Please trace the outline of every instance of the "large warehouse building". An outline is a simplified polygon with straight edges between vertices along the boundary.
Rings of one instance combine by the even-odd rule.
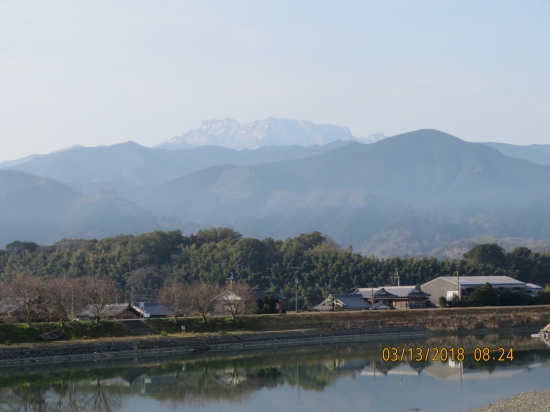
[[[488,282],[498,294],[506,290],[519,293],[524,293],[528,295],[533,295],[538,293],[542,288],[536,285],[527,283],[505,276],[463,276],[459,277],[451,276],[442,276],[426,283],[421,286],[422,291],[431,294],[431,300],[434,304],[438,304],[439,298],[444,297],[448,300],[452,299],[454,295],[458,294],[460,298],[465,298],[472,292],[475,287],[483,286]]]

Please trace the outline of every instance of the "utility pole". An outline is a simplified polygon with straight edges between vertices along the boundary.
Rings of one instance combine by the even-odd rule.
[[[458,294],[459,302],[461,301],[461,291],[459,275],[459,271],[457,268],[457,285],[458,291],[457,289]]]
[[[231,277],[230,277],[226,279],[230,282],[229,283],[231,287],[234,281],[235,280],[233,276],[233,272],[229,272],[231,273]]]
[[[395,278],[397,281],[397,286],[400,286],[400,279],[398,271],[396,272],[397,274]]]
[[[374,296],[373,287],[371,287],[371,307],[368,309],[372,310],[372,306],[374,305]]]
[[[295,281],[295,308],[296,314],[298,311],[298,296],[297,291],[298,283],[298,279],[296,276]]]
[[[295,306],[296,314],[298,311],[298,295],[297,291],[298,285],[298,278],[296,274],[295,279]],[[294,269],[298,274],[301,269],[300,267],[291,267],[288,269]]]

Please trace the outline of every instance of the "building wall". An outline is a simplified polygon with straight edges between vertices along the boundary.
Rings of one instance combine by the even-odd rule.
[[[429,284],[425,284],[421,286],[422,291],[431,294],[431,302],[437,305],[441,296],[447,298],[447,292],[457,292],[458,290],[457,285],[444,279],[439,278]],[[508,286],[492,285],[492,286],[497,294],[505,290],[521,293],[525,293],[525,286],[521,285],[517,286],[518,285]],[[462,299],[465,299],[474,288],[473,286],[465,286],[461,284],[461,290],[460,295]]]
[[[443,296],[443,297],[447,298],[447,291],[457,291],[457,285],[450,282],[441,278],[439,278],[430,283],[422,285],[421,288],[422,291],[430,294],[431,296],[430,301],[438,306],[439,298]]]

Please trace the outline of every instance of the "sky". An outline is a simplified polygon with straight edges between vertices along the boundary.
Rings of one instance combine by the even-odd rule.
[[[293,0],[173,1],[109,0],[89,2],[61,1],[0,1],[0,162],[36,153],[47,153],[78,144],[89,146],[108,145],[131,140],[150,147],[190,130],[204,120],[232,118],[242,123],[269,117],[296,119],[347,126],[355,136],[363,137],[378,132],[393,135],[423,128],[436,128],[471,142],[494,141],[516,144],[550,144],[550,1],[464,0],[459,2],[418,0],[355,1]]]

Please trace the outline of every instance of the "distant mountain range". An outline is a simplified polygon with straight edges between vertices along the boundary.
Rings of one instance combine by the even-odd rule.
[[[350,143],[350,142],[336,141],[325,145],[264,147],[253,150],[237,150],[216,146],[202,146],[186,150],[163,150],[143,147],[133,142],[129,142],[106,147],[79,147],[34,158],[23,163],[12,165],[10,169],[16,170],[61,181],[85,193],[93,193],[103,189],[114,189],[133,199],[140,196],[142,192],[177,177],[209,167],[222,164],[245,165],[253,165],[272,161],[304,158],[326,152]]]
[[[233,119],[203,121],[199,126],[182,135],[160,144],[155,147],[170,150],[177,150],[206,145],[213,145],[240,150],[245,149],[256,149],[260,147],[298,145],[302,146],[323,145],[336,141],[356,140],[365,143],[372,143],[383,139],[387,137],[380,133],[372,135],[366,138],[360,138],[353,136],[348,128],[329,124],[320,125],[305,121],[269,118],[245,124],[241,124]]]
[[[132,202],[115,191],[105,190],[89,196],[84,195],[66,185],[56,181],[27,174],[22,172],[9,170],[0,170],[0,247],[14,240],[26,239],[41,244],[50,244],[63,238],[102,238],[123,233],[138,234],[158,229],[166,230],[179,227],[195,231],[199,228],[176,219],[163,217]]]
[[[524,146],[513,145],[509,144],[488,142],[489,143],[483,143],[498,150],[503,154],[510,157],[528,160],[534,163],[550,166],[550,144],[544,145],[539,145],[535,144]]]
[[[123,233],[137,234],[150,230],[180,228],[187,233],[212,226],[230,226],[249,236],[283,238],[314,230],[330,235],[340,244],[383,257],[397,254],[422,255],[450,244],[468,245],[474,239],[511,239],[508,244],[548,244],[550,237],[550,145],[515,146],[497,143],[469,143],[436,130],[421,130],[363,145],[351,139],[307,146],[271,146],[240,150],[208,145],[179,150],[147,148],[131,142],[105,147],[78,147],[12,164],[0,171],[0,247],[14,239],[49,243],[64,237],[100,238]],[[324,126],[314,125],[310,135],[317,136]],[[350,130],[331,126],[342,136]]]
[[[228,225],[254,236],[284,238],[300,232],[316,230],[329,234],[342,244],[350,244],[366,253],[385,255],[394,252],[417,254],[455,240],[485,235],[499,237],[518,236],[550,239],[550,167],[510,158],[483,144],[469,143],[435,130],[423,130],[392,137],[371,145],[350,144],[326,153],[303,159],[270,163],[257,166],[221,166],[205,169],[173,180],[163,185],[141,200],[142,204],[162,214],[190,220],[201,224]]]

